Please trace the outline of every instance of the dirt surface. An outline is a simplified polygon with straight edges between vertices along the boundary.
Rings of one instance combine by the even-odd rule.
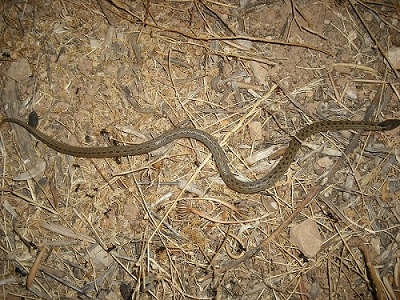
[[[347,131],[318,134],[307,140],[286,174],[268,191],[247,195],[232,191],[222,181],[207,148],[193,140],[181,139],[147,155],[114,159],[84,159],[61,154],[40,143],[22,128],[7,124],[1,127],[1,278],[1,299],[398,299],[400,286],[399,218],[400,214],[400,130],[360,134]],[[1,119],[12,116],[26,121],[33,110],[39,116],[37,128],[59,141],[82,147],[142,143],[174,127],[196,127],[213,135],[223,146],[232,170],[245,180],[254,180],[269,172],[297,130],[317,120],[382,120],[400,117],[399,50],[400,4],[396,1],[153,1],[4,1],[0,2]]]

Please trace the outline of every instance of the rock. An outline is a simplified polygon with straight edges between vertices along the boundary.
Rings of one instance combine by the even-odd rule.
[[[28,79],[32,74],[32,71],[28,61],[26,58],[22,58],[22,59],[12,62],[8,70],[7,71],[7,76],[17,81],[24,81]]]
[[[393,67],[397,70],[399,70],[400,68],[400,47],[394,47],[394,46],[390,48],[388,52],[388,59]]]
[[[323,243],[321,236],[318,229],[318,225],[311,219],[307,219],[301,223],[294,226],[290,229],[290,241],[299,248],[299,249],[305,256],[310,258],[315,256],[320,250]]]

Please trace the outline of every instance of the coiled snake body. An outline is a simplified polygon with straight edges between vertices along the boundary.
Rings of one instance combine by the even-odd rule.
[[[0,127],[5,123],[14,123],[22,127],[39,140],[55,151],[77,157],[96,158],[105,158],[140,155],[148,153],[170,143],[176,139],[189,138],[197,140],[205,145],[211,152],[221,177],[228,187],[238,192],[247,194],[259,192],[273,187],[275,183],[286,171],[295,159],[296,154],[301,146],[301,142],[305,140],[312,135],[319,132],[349,130],[376,131],[385,131],[394,129],[400,125],[400,119],[391,119],[381,122],[357,121],[324,121],[316,122],[306,126],[297,132],[290,142],[286,151],[279,162],[268,174],[261,178],[253,181],[243,181],[236,178],[229,168],[227,157],[217,141],[210,135],[204,131],[192,128],[178,128],[167,131],[155,138],[140,144],[119,146],[99,147],[78,147],[63,143],[58,141],[20,120],[12,118],[5,118],[0,123]]]

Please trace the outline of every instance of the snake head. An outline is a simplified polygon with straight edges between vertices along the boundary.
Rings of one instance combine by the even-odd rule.
[[[378,124],[378,126],[382,127],[382,130],[386,131],[395,129],[396,128],[399,126],[400,126],[400,119],[388,119]]]

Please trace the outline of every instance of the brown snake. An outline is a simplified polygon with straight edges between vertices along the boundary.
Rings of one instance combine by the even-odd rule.
[[[211,152],[221,177],[228,187],[238,192],[247,194],[254,193],[268,189],[274,186],[275,182],[284,174],[295,159],[296,154],[300,148],[303,141],[312,135],[319,132],[349,130],[376,131],[385,131],[394,129],[400,125],[400,119],[391,119],[381,122],[357,121],[322,121],[313,123],[299,130],[296,135],[292,138],[286,151],[279,162],[268,174],[261,178],[253,181],[243,181],[236,178],[229,168],[227,157],[217,141],[210,135],[204,131],[192,128],[178,128],[167,131],[155,138],[140,144],[119,146],[99,147],[78,147],[69,145],[58,141],[22,121],[12,118],[5,118],[0,123],[0,127],[6,123],[14,123],[26,129],[27,131],[49,147],[58,152],[78,157],[95,158],[106,158],[126,156],[134,156],[148,153],[170,143],[176,139],[189,138],[197,140],[204,144]]]

